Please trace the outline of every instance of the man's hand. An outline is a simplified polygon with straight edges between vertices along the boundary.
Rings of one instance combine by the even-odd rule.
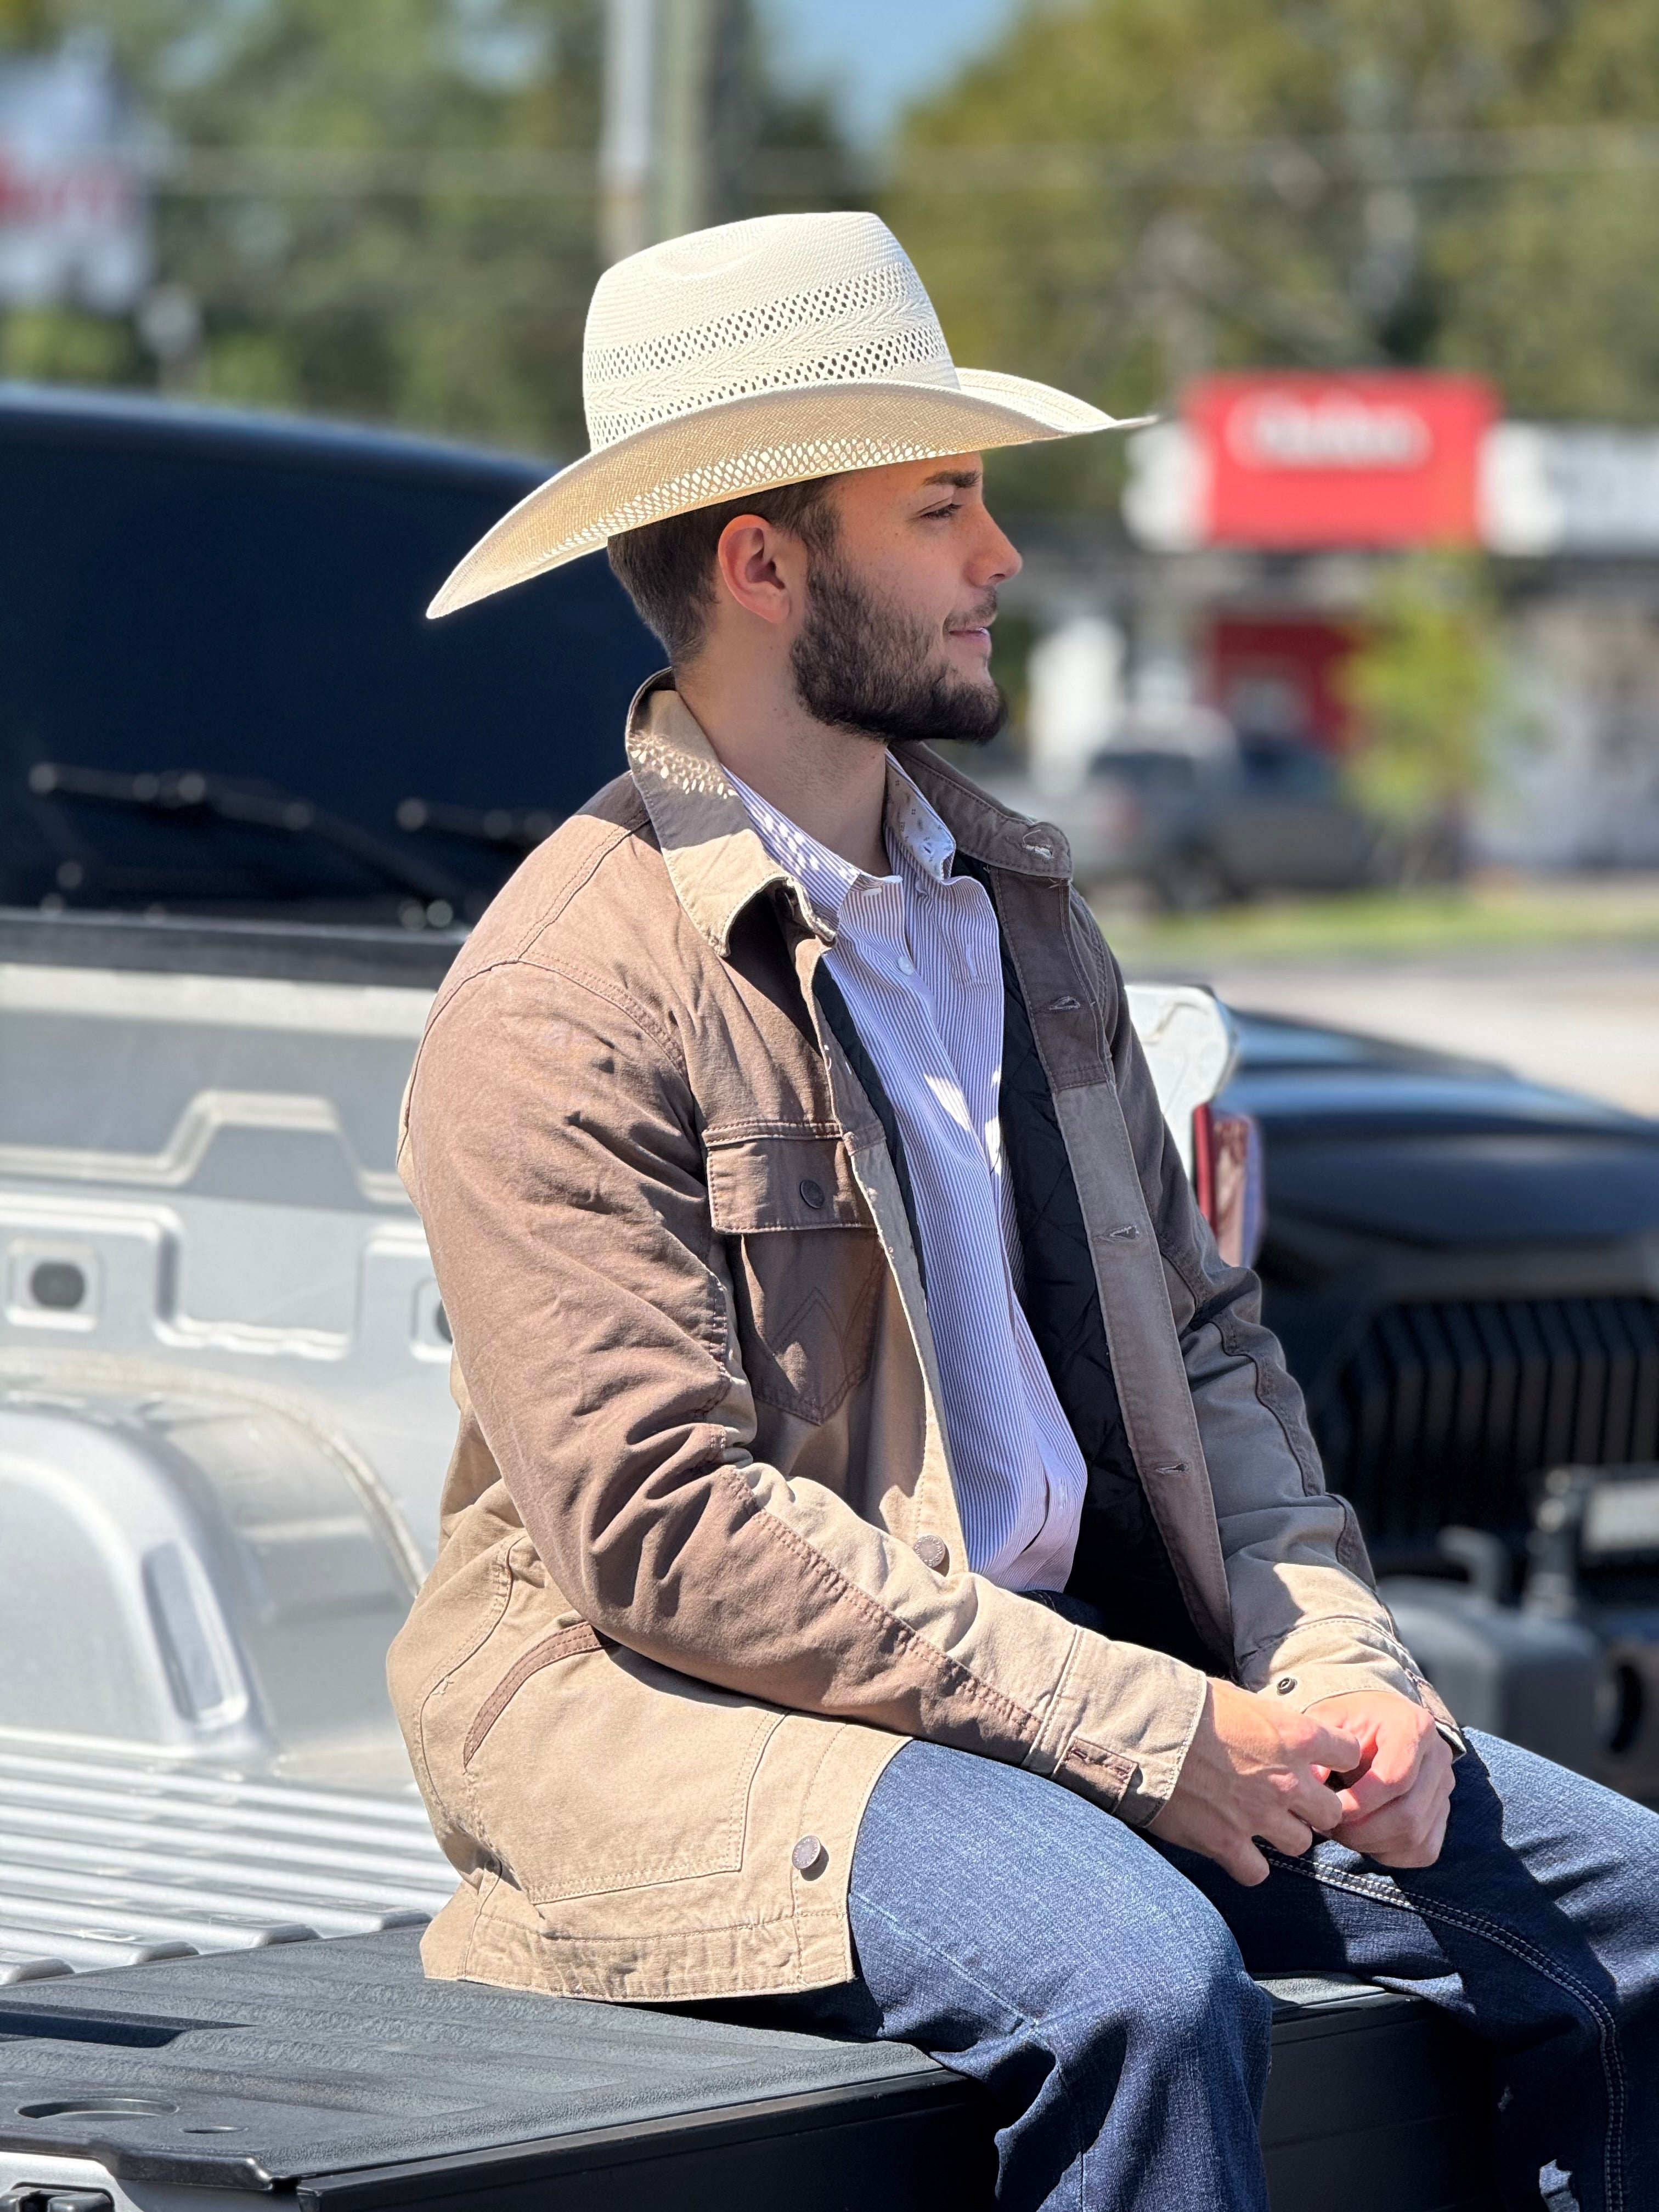
[[[1212,1679],[1206,1708],[1173,1793],[1151,1824],[1151,1832],[1162,1840],[1198,1851],[1218,1863],[1240,1884],[1252,1887],[1266,1880],[1270,1869],[1255,1838],[1291,1856],[1301,1856],[1318,1834],[1334,1832],[1345,1819],[1345,1803],[1327,1783],[1332,1771],[1348,1772],[1365,1764],[1364,1744],[1337,1719],[1287,1712],[1229,1683]],[[1340,1702],[1361,1706],[1370,1701],[1356,1698]]]
[[[1362,1756],[1355,1766],[1333,1762],[1342,1810],[1341,1822],[1332,1832],[1336,1840],[1388,1867],[1418,1868],[1434,1864],[1443,1844],[1454,1782],[1452,1753],[1427,1710],[1395,1691],[1378,1689],[1322,1698],[1308,1710],[1327,1725],[1358,1741]]]

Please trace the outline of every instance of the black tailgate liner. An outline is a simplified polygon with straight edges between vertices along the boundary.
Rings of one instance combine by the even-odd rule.
[[[507,2212],[729,2212],[776,2204],[794,2212],[975,2212],[990,2205],[992,2123],[975,2089],[913,2050],[739,2027],[664,2009],[607,2006],[422,1978],[414,1929],[146,1965],[7,1990],[0,2025],[0,2187],[28,2180],[29,2152],[96,2158],[141,2207],[156,2189],[294,2194],[300,2212],[376,2212],[402,2205]],[[1470,2040],[1419,2002],[1352,1983],[1275,1982],[1275,2061],[1264,2132],[1275,2212],[1327,2212],[1336,2191],[1346,2212],[1487,2212],[1491,2194],[1485,2061]]]

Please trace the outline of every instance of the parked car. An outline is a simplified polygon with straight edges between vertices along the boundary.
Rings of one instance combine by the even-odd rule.
[[[1358,1506],[1379,1565],[1420,1566],[1443,1525],[1471,1524],[1502,1536],[1521,1574],[1537,1480],[1552,1466],[1659,1461],[1659,1122],[1519,1078],[1499,1066],[1243,1010],[1239,1066],[1217,1104],[1260,1121],[1266,1165],[1266,1237],[1258,1258],[1266,1314],[1304,1389],[1331,1482]]]
[[[1318,892],[1352,889],[1372,880],[1384,864],[1377,828],[1346,795],[1338,762],[1310,744],[1242,735],[1212,709],[1184,708],[1174,713],[1133,714],[1092,758],[1081,781],[1064,793],[1044,793],[1024,773],[994,770],[985,781],[1006,804],[1058,823],[1067,835],[1079,880],[1091,891],[1136,891],[1173,909],[1202,908],[1271,892]]]
[[[902,2212],[934,2201],[990,2212],[994,2118],[969,2084],[913,2050],[766,2030],[684,2008],[613,2007],[421,1977],[416,1935],[454,1881],[428,1826],[385,1695],[384,1648],[430,1552],[453,1424],[448,1328],[418,1221],[392,1167],[397,1101],[453,930],[15,911],[0,915],[0,2203],[21,2212],[211,2212],[251,2189],[314,2212],[552,2203],[588,2212],[788,2204],[793,2212]],[[1484,2059],[1466,2036],[1423,2003],[1353,1981],[1311,1975],[1271,1980],[1275,2061],[1262,2138],[1275,2212],[1323,2212],[1330,2176],[1363,2145],[1370,2203],[1391,2212],[1492,2212],[1484,2154]],[[1151,984],[1131,996],[1172,1127],[1187,1133],[1227,1068],[1231,1025],[1201,990]],[[1379,2120],[1370,2087],[1382,2077],[1396,2094]]]
[[[1659,1800],[1659,1122],[1516,1077],[1500,1066],[1243,1012],[1240,1060],[1216,1110],[1256,1119],[1265,1160],[1265,1236],[1258,1258],[1265,1311],[1304,1391],[1330,1484],[1354,1501],[1389,1593],[1425,1656],[1431,1578],[1466,1583],[1476,1605],[1525,1603],[1531,1616],[1580,1621],[1597,1637],[1606,1662],[1589,1766],[1609,1784]],[[1515,1621],[1473,1618],[1452,1638],[1487,1638],[1489,1658]]]

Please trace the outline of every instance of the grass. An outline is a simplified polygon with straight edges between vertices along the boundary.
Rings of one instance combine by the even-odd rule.
[[[1096,905],[1103,927],[1119,958],[1136,972],[1204,969],[1224,964],[1396,959],[1553,947],[1659,945],[1659,875],[1531,878],[1492,874],[1452,888],[1264,900],[1190,915],[1159,915],[1127,910],[1103,900]]]

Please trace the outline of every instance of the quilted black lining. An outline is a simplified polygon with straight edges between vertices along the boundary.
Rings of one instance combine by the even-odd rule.
[[[896,1116],[874,1064],[857,1030],[845,998],[823,961],[818,962],[811,985],[825,1018],[881,1124],[906,1215],[917,1267],[925,1290],[925,1265],[914,1194]]]
[[[1217,1663],[1188,1613],[1166,1546],[1148,1505],[1125,1430],[1080,1200],[1018,976],[1004,939],[1005,1035],[1000,1097],[1001,1133],[1013,1190],[1024,1268],[1024,1309],[1060,1401],[1085,1460],[1089,1480],[1068,1593],[1099,1609],[1114,1637],[1170,1654],[1208,1671]]]

